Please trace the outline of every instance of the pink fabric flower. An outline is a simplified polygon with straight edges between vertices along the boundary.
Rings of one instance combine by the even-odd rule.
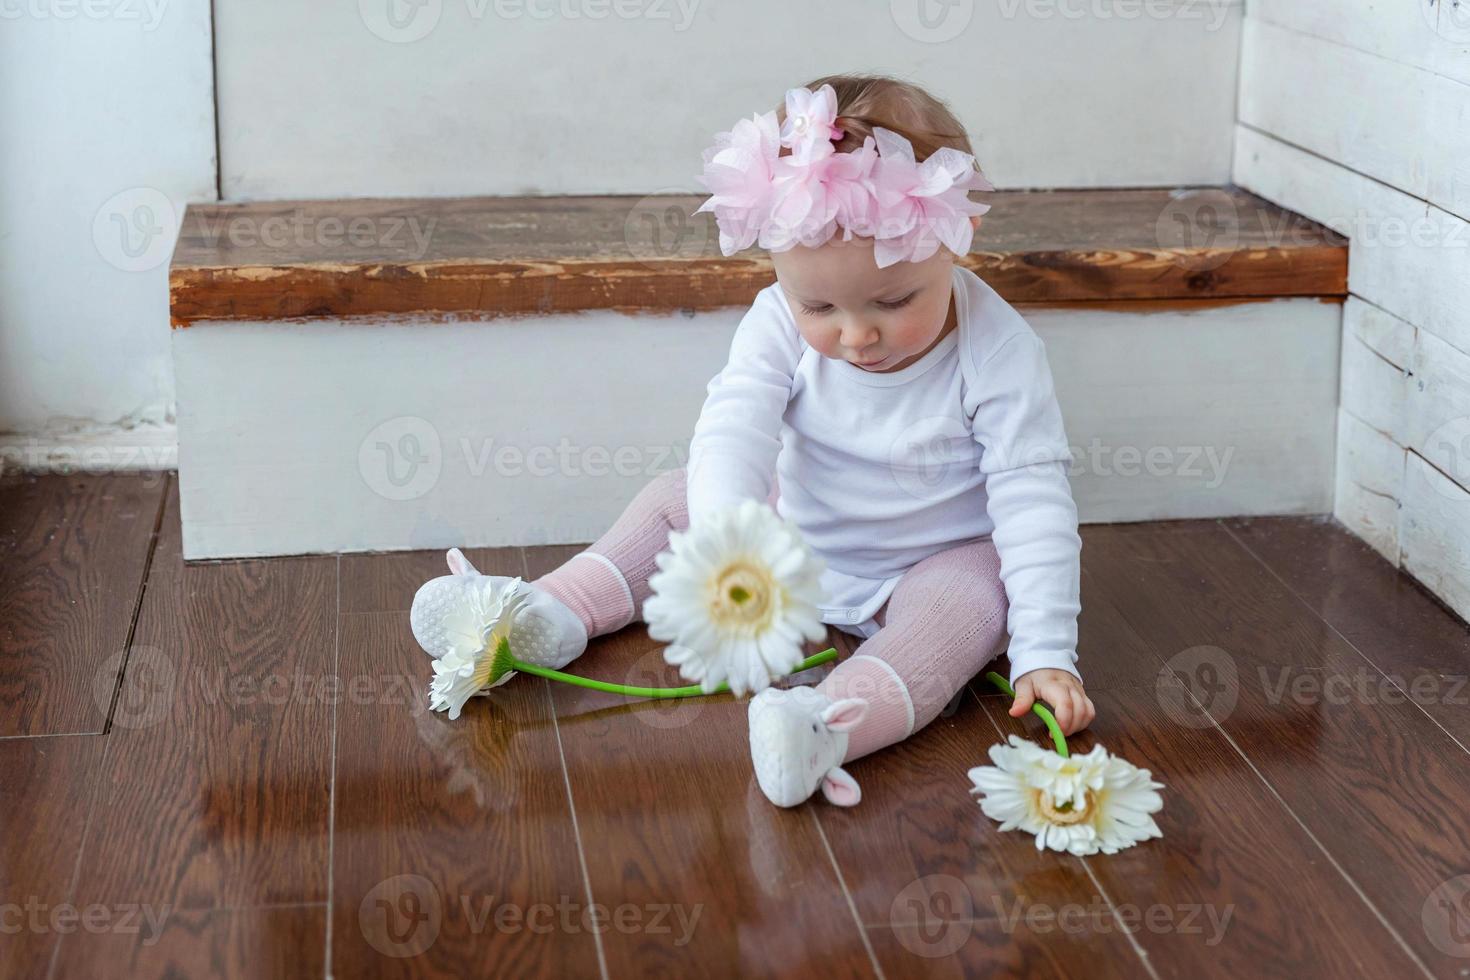
[[[774,111],[755,116],[716,136],[714,145],[704,150],[704,173],[698,179],[713,193],[695,213],[713,211],[719,228],[722,253],[728,256],[756,244],[774,253],[799,245],[818,248],[842,228],[844,241],[856,236],[873,237],[877,267],[927,259],[943,244],[957,255],[967,254],[973,239],[972,217],[986,213],[991,207],[968,200],[968,192],[995,190],[977,169],[972,155],[944,146],[918,164],[908,139],[879,127],[857,150],[838,154],[833,147],[836,98],[831,86],[823,86],[815,93],[803,88],[786,93],[786,122],[778,128]],[[779,156],[782,145],[793,149],[787,157]]]
[[[780,147],[775,112],[766,112],[738,122],[732,130],[717,134],[715,144],[704,151],[704,173],[699,179],[713,194],[695,212],[713,211],[716,217],[722,253],[729,256],[754,244],[769,216],[774,197],[773,177]]]
[[[933,255],[942,243],[958,256],[968,253],[974,233],[969,217],[986,213],[991,207],[968,200],[968,190],[994,190],[993,186],[974,169],[972,156],[949,147],[941,147],[920,164],[916,163],[910,142],[898,134],[878,126],[874,131],[879,155],[872,180],[880,224],[875,233],[875,260],[880,268],[901,260],[922,261]]]
[[[794,88],[787,92],[785,102],[785,118],[780,131],[781,145],[792,149],[791,157],[798,163],[806,163],[834,154],[832,140],[840,136],[841,131],[836,128],[837,102],[835,91],[831,85],[823,85],[814,93],[804,88]]]
[[[862,148],[849,153],[834,153],[803,164],[795,163],[791,157],[779,158],[776,170],[776,197],[767,226],[759,237],[761,246],[772,251],[782,251],[796,244],[817,247],[829,240],[840,226],[850,230],[844,237],[849,239],[871,223],[873,195],[869,177],[877,157],[870,137]]]

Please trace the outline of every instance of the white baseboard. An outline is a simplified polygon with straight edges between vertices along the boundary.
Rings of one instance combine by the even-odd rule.
[[[626,316],[610,312],[485,322],[217,323],[174,331],[184,555],[191,559],[370,550],[577,543],[595,540],[654,474],[682,465],[708,380],[720,369],[741,309],[687,316]],[[1330,512],[1332,503],[1341,306],[1303,299],[1148,311],[1079,308],[1023,310],[1047,345],[1070,440],[1078,457],[1072,480],[1083,521],[1109,521]]]
[[[72,425],[41,433],[0,433],[0,469],[50,473],[93,472],[98,473],[170,470],[178,467],[178,431],[175,422],[154,424],[107,425],[101,424]]]

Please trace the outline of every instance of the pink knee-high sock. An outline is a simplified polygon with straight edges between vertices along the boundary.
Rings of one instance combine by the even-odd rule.
[[[999,576],[1000,560],[991,541],[984,539],[958,545],[924,559],[907,572],[885,606],[881,628],[823,680],[817,689],[833,700],[858,696],[870,702],[869,712],[861,724],[850,733],[845,761],[851,761],[903,740],[932,721],[965,683],[1003,650],[1006,639],[1007,599]]]
[[[685,473],[682,468],[660,474],[642,488],[611,527],[595,542],[555,570],[530,583],[552,594],[579,615],[591,638],[621,629],[637,618],[650,591],[646,581],[656,571],[655,556],[668,548],[669,533],[689,527]]]
[[[689,529],[686,468],[681,468],[658,475],[638,493],[608,531],[594,543],[555,570],[530,583],[548,591],[574,611],[586,627],[589,638],[619,630],[641,616],[642,605],[651,593],[647,581],[657,570],[655,556],[668,549],[670,532]],[[766,502],[775,505],[780,490],[773,477],[773,490]]]

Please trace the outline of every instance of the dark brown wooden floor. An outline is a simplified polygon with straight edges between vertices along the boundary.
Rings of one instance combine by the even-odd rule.
[[[1162,841],[1086,860],[1037,852],[1028,836],[999,833],[970,797],[965,774],[1005,732],[1040,732],[1005,715],[1005,702],[977,684],[916,738],[851,766],[865,799],[849,811],[817,801],[789,811],[769,806],[751,779],[743,705],[728,698],[641,704],[524,677],[473,703],[457,723],[425,710],[429,663],[410,637],[406,611],[417,584],[442,571],[439,552],[182,564],[177,491],[171,475],[5,477],[0,501],[0,977],[211,976],[724,975],[803,971],[833,976],[1465,977],[1470,970],[1470,631],[1412,582],[1326,519],[1264,519],[1086,527],[1080,652],[1099,718],[1075,748],[1101,742],[1166,782]],[[653,684],[675,678],[641,627],[598,640],[576,669],[595,676]],[[536,576],[575,547],[471,551],[483,572]]]

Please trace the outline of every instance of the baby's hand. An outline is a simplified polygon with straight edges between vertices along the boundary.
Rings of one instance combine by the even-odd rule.
[[[1013,717],[1020,717],[1030,710],[1035,701],[1039,699],[1049,704],[1064,735],[1070,736],[1090,724],[1096,713],[1094,705],[1085,693],[1082,682],[1070,672],[1058,669],[1044,668],[1027,672],[1018,678],[1014,686],[1016,697],[1009,714]]]

